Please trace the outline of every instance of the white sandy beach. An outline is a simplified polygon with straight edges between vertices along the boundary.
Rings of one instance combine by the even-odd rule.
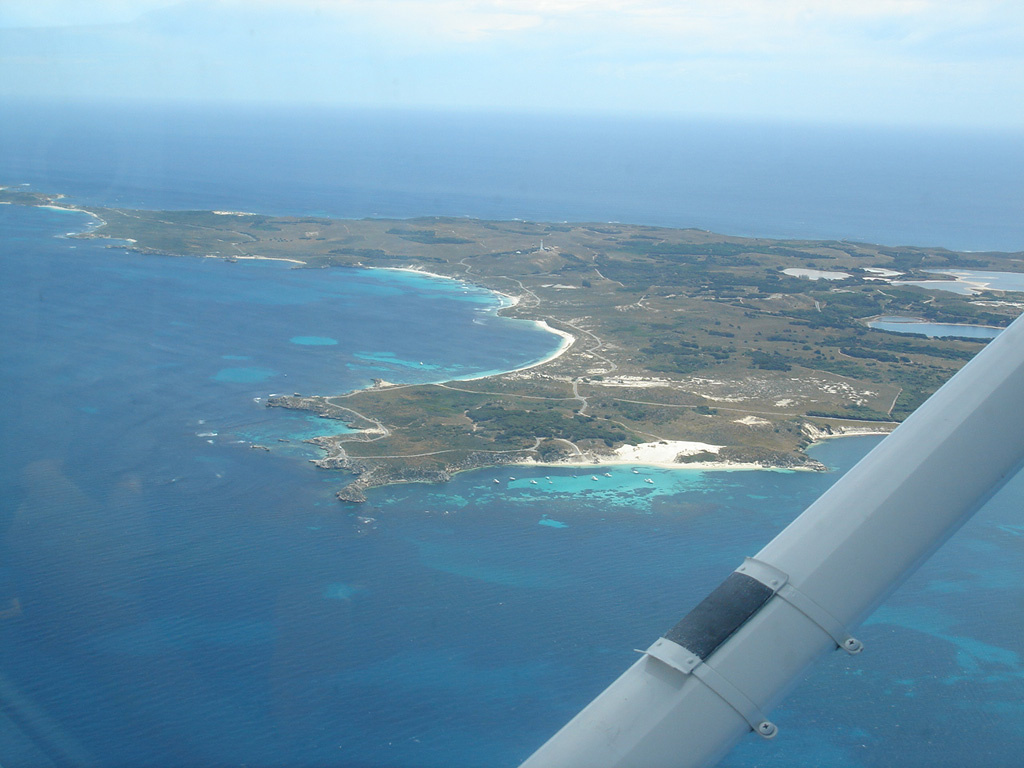
[[[92,217],[99,222],[98,226],[106,224],[105,220],[95,213],[84,209],[69,205],[45,204],[37,207],[59,211],[81,213]]]
[[[243,260],[257,260],[276,261],[292,263],[305,266],[307,262],[301,260],[284,257],[269,257],[257,255],[238,255],[228,254],[211,253],[203,255],[203,258],[208,258],[226,260],[231,259],[240,261]]]
[[[681,455],[687,456],[702,452],[707,452],[716,454],[721,450],[722,446],[693,441],[660,441],[631,445],[623,445],[615,450],[617,463],[674,464],[677,457]]]
[[[53,210],[75,212],[88,213],[87,211],[83,211],[77,208],[72,207],[68,206],[64,206],[53,204],[43,204],[36,207]]]
[[[307,262],[301,260],[284,257],[269,257],[257,255],[252,255],[246,256],[241,255],[233,257],[239,260],[262,260],[287,262],[306,266]]]
[[[406,267],[367,267],[360,265],[370,269],[378,270],[407,272],[443,280],[458,282],[462,284],[470,284],[460,278],[431,272],[425,269],[412,266]],[[520,302],[520,298],[491,288],[482,288],[502,298],[507,303],[503,304],[502,309],[517,306]]]
[[[642,467],[652,467],[676,470],[692,470],[711,471],[762,470],[767,469],[759,463],[747,462],[709,461],[680,463],[675,460],[678,455],[691,455],[705,451],[716,454],[721,450],[722,446],[692,441],[660,441],[631,445],[623,445],[611,454],[601,454],[587,453],[555,462],[523,461],[522,465],[563,467],[570,466],[584,466],[591,467],[624,465]]]

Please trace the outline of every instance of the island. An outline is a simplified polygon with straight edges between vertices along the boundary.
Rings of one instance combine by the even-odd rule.
[[[316,466],[347,471],[349,481],[337,494],[345,502],[361,502],[369,488],[398,482],[446,480],[458,471],[503,464],[665,464],[676,467],[759,467],[825,469],[802,450],[827,435],[889,432],[982,347],[984,339],[898,334],[868,327],[871,320],[885,316],[914,317],[928,322],[1003,327],[1024,310],[1024,293],[989,290],[960,294],[908,285],[949,269],[1024,272],[1024,253],[959,253],[939,248],[735,237],[701,230],[612,223],[551,223],[431,217],[401,220],[273,216],[235,211],[148,211],[75,205],[60,196],[11,187],[0,189],[0,202],[76,209],[96,216],[99,224],[75,237],[109,239],[110,246],[150,254],[213,258],[237,263],[252,259],[284,259],[298,268],[407,268],[478,285],[512,298],[500,313],[542,324],[564,338],[558,354],[533,367],[473,380],[399,386],[378,379],[371,388],[350,392],[270,397],[267,406],[306,410],[347,424],[356,431],[313,439],[325,453]]]

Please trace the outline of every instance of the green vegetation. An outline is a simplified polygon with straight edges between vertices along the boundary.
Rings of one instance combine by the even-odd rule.
[[[600,440],[610,447],[623,444],[630,434],[624,429],[613,425],[607,421],[585,416],[567,417],[553,410],[536,410],[517,408],[508,408],[497,405],[487,405],[471,410],[467,415],[477,425],[507,439],[522,438],[554,438],[576,442],[588,440]]]
[[[462,244],[471,243],[472,241],[468,239],[452,235],[444,236],[439,234],[433,230],[421,230],[401,228],[393,228],[386,231],[389,234],[397,235],[403,239],[413,242],[431,245],[441,245]]]
[[[643,226],[480,221],[438,218],[351,221],[190,211],[171,212],[89,209],[107,223],[81,237],[111,238],[111,246],[152,253],[216,257],[231,261],[252,257],[289,259],[310,267],[414,267],[472,282],[520,298],[504,315],[546,322],[576,338],[566,354],[541,366],[479,381],[404,387],[383,386],[330,397],[281,398],[273,404],[309,409],[345,420],[370,431],[318,440],[329,456],[320,464],[359,472],[362,487],[403,479],[440,479],[456,470],[505,461],[574,459],[593,460],[622,444],[692,439],[724,446],[718,457],[800,466],[811,429],[837,430],[846,425],[889,427],[909,413],[983,346],[978,340],[918,338],[869,329],[865,322],[880,315],[906,315],[936,322],[1004,326],[1024,308],[1024,297],[1010,293],[972,297],[891,284],[866,268],[897,269],[905,280],[929,276],[924,270],[963,268],[1024,272],[1024,254],[960,254],[936,248],[891,248],[849,242],[743,239],[690,229],[677,230]],[[58,198],[11,189],[0,191],[0,200],[26,205],[66,204]],[[791,266],[848,273],[849,279],[812,281],[783,274]]]

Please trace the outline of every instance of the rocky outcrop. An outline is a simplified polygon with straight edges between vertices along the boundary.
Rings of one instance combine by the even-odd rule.
[[[828,471],[827,466],[803,453],[778,451],[764,448],[745,446],[726,446],[721,449],[717,455],[718,461],[741,464],[757,464],[766,468],[799,469],[819,471]]]

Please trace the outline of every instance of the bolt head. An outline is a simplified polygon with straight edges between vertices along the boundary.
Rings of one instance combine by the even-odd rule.
[[[777,725],[766,720],[761,722],[757,727],[758,734],[767,739],[774,738],[778,731]]]

